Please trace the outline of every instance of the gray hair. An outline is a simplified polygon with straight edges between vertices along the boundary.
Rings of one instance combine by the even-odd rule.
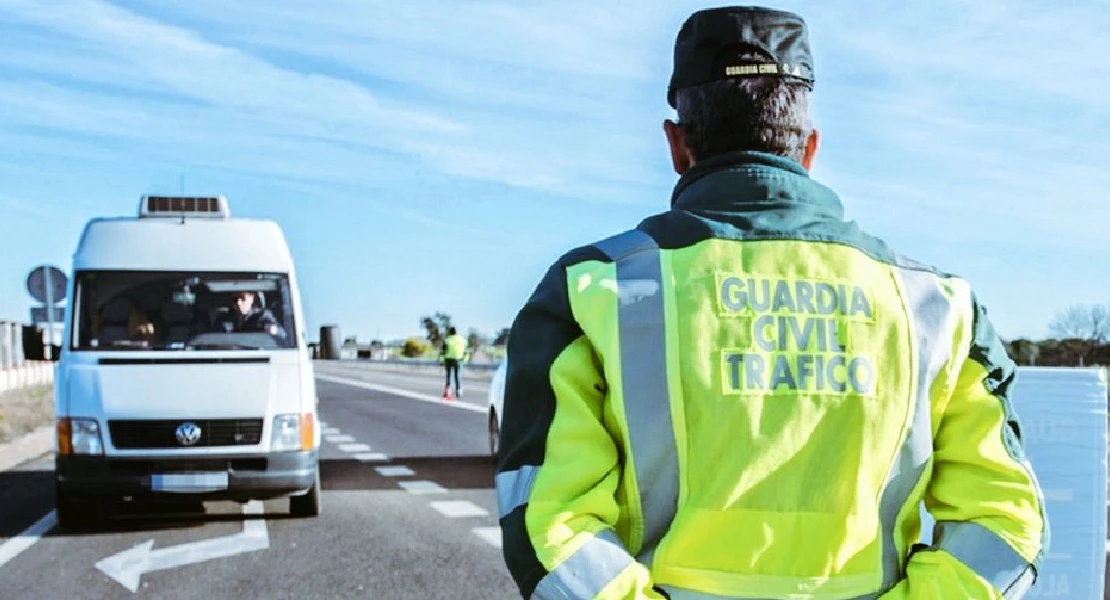
[[[785,156],[801,163],[807,139],[812,130],[809,88],[803,84],[770,77],[754,78],[733,78],[715,81],[707,84],[678,90],[676,96],[677,113],[685,131],[687,145],[696,160],[702,160],[731,151],[759,151]]]

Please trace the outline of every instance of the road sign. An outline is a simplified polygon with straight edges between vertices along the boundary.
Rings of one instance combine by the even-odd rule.
[[[31,319],[33,324],[36,325],[47,323],[51,325],[64,322],[65,316],[65,307],[61,307],[57,306],[53,307],[53,313],[48,320],[47,307],[41,306],[31,308]]]
[[[66,295],[67,277],[62,271],[55,267],[47,265],[43,265],[35,268],[28,274],[26,282],[27,291],[35,300],[48,304],[56,304],[64,300]]]

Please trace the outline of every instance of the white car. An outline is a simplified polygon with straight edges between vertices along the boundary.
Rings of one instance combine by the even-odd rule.
[[[489,446],[491,458],[496,461],[499,448],[501,422],[503,411],[507,360],[502,360],[494,374],[490,384],[488,398],[488,416]]]

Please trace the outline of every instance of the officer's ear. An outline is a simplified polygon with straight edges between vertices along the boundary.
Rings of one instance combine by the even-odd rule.
[[[820,133],[818,129],[814,128],[811,132],[807,139],[802,161],[802,166],[808,171],[812,170],[812,166],[819,149],[820,143]]]
[[[683,127],[669,119],[666,119],[663,124],[665,134],[669,145],[673,166],[676,173],[681,176],[695,163],[694,159],[686,143],[685,131]]]

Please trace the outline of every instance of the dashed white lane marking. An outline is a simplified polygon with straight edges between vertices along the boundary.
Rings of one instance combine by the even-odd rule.
[[[436,494],[446,494],[448,490],[433,481],[401,481],[397,484],[411,494],[417,495]]]
[[[369,445],[360,443],[349,443],[345,444],[340,444],[339,449],[344,452],[352,453],[363,452],[367,452],[371,449]]]
[[[409,476],[416,474],[412,470],[404,466],[388,466],[386,467],[377,467],[376,470],[380,475],[388,477]]]
[[[354,438],[350,435],[343,434],[341,435],[330,435],[326,436],[327,440],[332,443],[345,443],[354,442]]]
[[[338,428],[330,427],[321,427],[321,434],[327,436],[340,434],[340,430]]]
[[[502,535],[500,527],[478,527],[473,529],[473,532],[479,537],[488,543],[499,548],[502,548]]]
[[[488,410],[487,406],[466,403],[461,401],[445,401],[440,397],[428,394],[423,394],[398,388],[338,377],[316,374],[316,378],[321,380],[364,389],[381,392],[403,397],[457,408],[485,414]]]
[[[385,461],[389,458],[383,453],[359,453],[353,455],[355,459],[364,462]]]
[[[450,501],[443,501],[431,502],[430,505],[440,513],[449,518],[459,518],[484,516],[490,514],[486,510],[471,502],[462,500],[454,500]]]
[[[329,426],[323,421],[318,421],[318,424],[320,428],[326,428]]]
[[[36,543],[41,537],[56,525],[56,513],[52,511],[17,536],[0,545],[0,566],[2,566]]]

